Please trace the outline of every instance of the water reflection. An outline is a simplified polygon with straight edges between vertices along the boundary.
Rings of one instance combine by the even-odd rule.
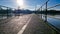
[[[55,16],[51,15],[47,15],[47,21],[54,26],[59,29],[60,29],[60,15],[53,15]],[[45,20],[45,16],[44,18],[45,14],[44,16],[43,14],[42,19]]]

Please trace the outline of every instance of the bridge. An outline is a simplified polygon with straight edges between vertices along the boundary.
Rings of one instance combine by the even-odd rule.
[[[42,4],[42,6],[36,10],[34,11],[29,11],[29,10],[17,10],[15,8],[10,8],[10,7],[2,6],[2,5],[0,5],[0,34],[60,34],[60,27],[59,28],[60,24],[59,24],[56,26],[56,25],[49,23],[49,20],[48,19],[49,19],[49,16],[50,14],[52,14],[52,13],[56,13],[56,12],[51,12],[52,11],[48,12],[49,10],[47,10],[58,6],[60,6],[60,4],[58,4],[51,7],[48,7],[48,2],[49,2],[49,0],[45,2],[44,4]],[[53,17],[50,16],[50,19],[53,18]],[[45,6],[45,8],[43,9],[43,6]],[[60,19],[58,18],[58,21],[60,21]],[[16,12],[16,11],[20,11],[20,12]],[[54,18],[54,19],[57,19],[57,18]],[[58,11],[59,14],[59,11]],[[23,11],[21,12],[21,11]],[[53,15],[55,15],[53,14]],[[56,22],[56,23],[58,23]],[[4,8],[4,9],[3,9]],[[53,10],[52,10],[53,11]],[[29,11],[29,12],[28,11]],[[48,14],[49,14],[49,15]],[[52,20],[51,20],[52,21]],[[57,27],[58,26],[58,27]]]

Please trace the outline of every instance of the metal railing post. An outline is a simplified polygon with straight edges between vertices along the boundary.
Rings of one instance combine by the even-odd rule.
[[[41,19],[42,17],[42,5],[41,7]]]
[[[46,2],[46,6],[45,17],[45,22],[47,22],[47,5],[49,0]]]
[[[7,19],[8,17],[8,7],[7,9]]]

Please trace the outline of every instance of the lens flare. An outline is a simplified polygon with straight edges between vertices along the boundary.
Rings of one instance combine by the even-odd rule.
[[[19,8],[23,8],[24,6],[24,1],[22,0],[17,0],[17,4],[21,7]]]

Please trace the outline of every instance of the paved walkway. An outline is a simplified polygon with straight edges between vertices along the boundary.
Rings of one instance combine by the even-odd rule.
[[[0,21],[0,25],[1,25],[8,22],[12,19],[16,17],[13,16],[5,19],[1,19]]]
[[[52,34],[52,32],[50,28],[49,27],[48,28],[46,24],[45,26],[45,23],[40,19],[39,18],[39,17],[34,14],[29,14],[31,15],[27,15],[19,16],[18,18],[18,16],[12,19],[6,23],[5,23],[1,25],[0,26],[0,34]]]
[[[19,16],[18,18],[18,16],[5,23],[0,25],[0,34],[17,34],[27,22],[31,16],[32,15],[22,15],[24,16]]]
[[[27,27],[26,28],[23,34],[53,34],[51,28],[50,30],[50,26],[49,28],[41,19],[40,20],[38,16],[34,15],[31,20]]]

